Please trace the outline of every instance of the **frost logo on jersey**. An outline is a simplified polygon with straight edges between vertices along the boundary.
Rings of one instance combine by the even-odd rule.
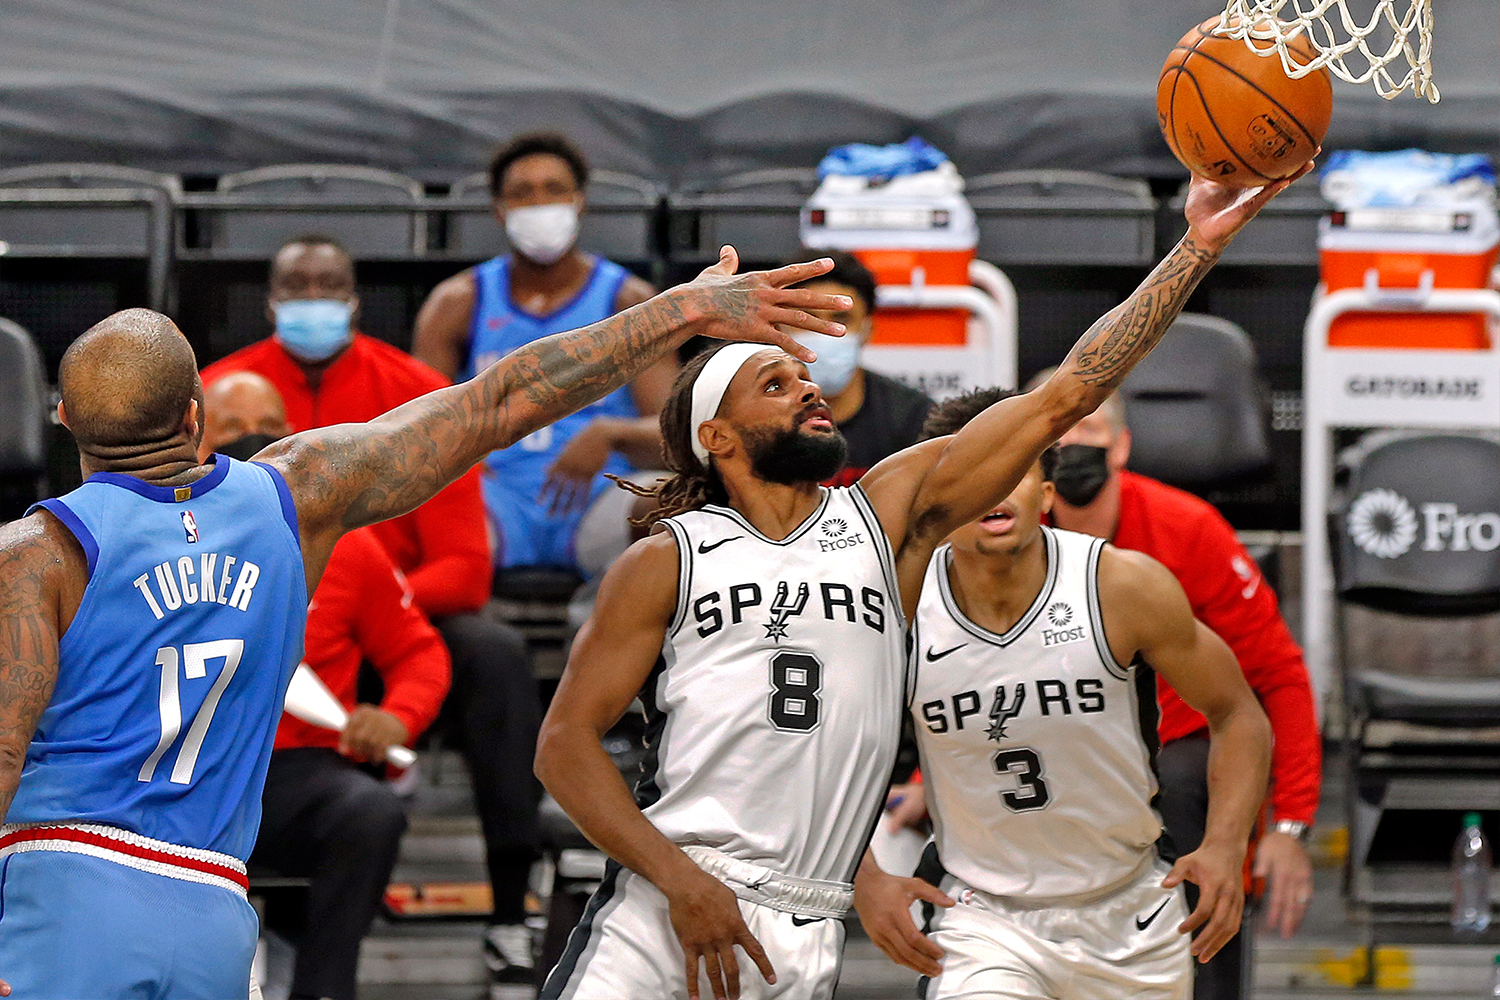
[[[1044,648],[1070,642],[1079,641],[1087,637],[1083,624],[1068,627],[1073,620],[1074,612],[1070,605],[1063,601],[1056,601],[1046,608],[1046,617],[1055,628],[1041,628]]]
[[[817,539],[820,551],[829,552],[861,545],[866,540],[863,532],[849,532],[849,524],[845,519],[835,517],[824,521],[819,528],[825,537]]]
[[[986,735],[989,739],[997,742],[1007,737],[1004,725],[1019,714],[1025,701],[1026,687],[1024,683],[1017,683],[1007,705],[1006,691],[1003,685],[997,685],[993,704],[988,715],[991,723]]]
[[[764,625],[767,631],[766,637],[774,640],[779,644],[780,640],[787,637],[788,619],[793,616],[800,615],[807,604],[810,592],[809,584],[805,581],[799,584],[795,600],[790,599],[791,591],[787,582],[781,580],[778,584],[777,594],[770,608],[771,621]]]
[[[181,520],[186,533],[186,540],[190,543],[197,543],[199,540],[199,531],[194,516],[190,510],[185,510],[181,512]]]
[[[1362,493],[1351,506],[1347,518],[1347,530],[1354,541],[1364,552],[1382,559],[1394,559],[1408,551],[1416,539],[1418,524],[1417,517],[1409,502],[1403,497],[1389,489],[1377,488]]]

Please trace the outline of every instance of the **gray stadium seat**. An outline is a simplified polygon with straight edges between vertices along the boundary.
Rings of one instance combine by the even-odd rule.
[[[54,163],[22,166],[0,170],[0,240],[10,258],[55,258],[142,259],[147,261],[147,299],[155,309],[167,308],[169,274],[172,262],[174,203],[182,192],[177,177],[113,164]]]
[[[1350,827],[1348,885],[1354,899],[1379,915],[1425,911],[1440,918],[1452,899],[1446,880],[1447,857],[1464,811],[1500,811],[1500,745],[1492,728],[1500,725],[1500,442],[1492,437],[1445,433],[1377,432],[1340,457],[1341,485],[1333,501],[1329,525],[1335,573],[1338,656],[1343,692]]]
[[[1132,437],[1130,469],[1183,488],[1200,490],[1266,472],[1270,467],[1267,399],[1259,383],[1253,346],[1245,331],[1229,321],[1203,314],[1183,313],[1172,325],[1161,348],[1148,355],[1125,380],[1121,392]]]
[[[387,170],[347,165],[290,164],[256,169],[220,177],[215,197],[194,200],[205,205],[209,222],[211,256],[221,259],[267,259],[288,240],[307,234],[325,235],[342,242],[356,260],[406,259],[425,255],[427,246],[426,216],[419,206],[424,192],[420,182]]]
[[[0,523],[18,517],[29,504],[41,497],[47,462],[48,394],[40,352],[29,334],[16,323],[0,317]]]
[[[656,220],[663,196],[663,188],[648,179],[613,171],[592,169],[587,191],[587,209],[581,220],[579,245],[587,250],[621,262],[651,261],[658,255],[655,240]],[[510,249],[504,228],[494,216],[487,171],[463,177],[450,187],[449,198],[453,205],[447,209],[446,256],[459,260],[477,261],[505,253]]]
[[[733,243],[743,261],[766,262],[793,258],[803,249],[799,232],[801,207],[818,187],[819,179],[814,168],[774,168],[735,174],[718,181],[676,191],[668,195],[669,219],[669,247],[674,259],[696,264],[716,259],[720,245]]]
[[[980,237],[978,256],[1004,266],[1014,264],[1140,265],[1154,263],[1155,203],[1146,182],[1081,171],[1059,170],[1019,170],[993,173],[966,179],[965,193],[978,218]]]

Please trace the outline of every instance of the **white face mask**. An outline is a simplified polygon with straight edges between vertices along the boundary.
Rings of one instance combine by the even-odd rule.
[[[577,206],[571,202],[524,207],[510,210],[505,215],[506,232],[515,250],[532,262],[543,265],[550,265],[562,258],[573,246],[579,230],[579,214]]]

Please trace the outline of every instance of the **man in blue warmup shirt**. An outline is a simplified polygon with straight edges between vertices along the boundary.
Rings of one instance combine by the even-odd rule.
[[[505,229],[513,252],[487,260],[439,284],[418,313],[411,353],[455,381],[465,380],[508,353],[539,338],[598,321],[652,296],[651,286],[612,261],[578,250],[577,241],[589,170],[584,156],[572,142],[557,133],[521,134],[497,152],[490,166],[490,187],[497,217]],[[574,569],[590,577],[628,545],[626,519],[630,498],[612,487],[603,473],[629,477],[633,469],[657,469],[662,463],[658,417],[676,373],[675,359],[667,357],[621,389],[489,457],[483,483],[486,510],[498,536],[496,568],[543,565]]]
[[[161,1000],[245,997],[257,932],[243,867],[259,826],[261,793],[285,688],[301,652],[305,605],[342,533],[412,510],[483,458],[627,383],[693,334],[773,342],[806,356],[777,326],[806,326],[806,309],[846,309],[848,300],[786,286],[827,271],[828,261],[733,277],[738,259],[727,247],[719,263],[695,280],[600,324],[533,342],[460,386],[438,389],[367,423],[331,426],[283,438],[246,463],[218,455],[200,465],[202,387],[191,347],[169,318],[142,308],[116,313],[80,336],[61,360],[59,416],[77,441],[85,483],[0,529],[0,821],[0,994],[60,1000],[146,995]]]

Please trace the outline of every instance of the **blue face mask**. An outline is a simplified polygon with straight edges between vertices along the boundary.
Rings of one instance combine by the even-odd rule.
[[[817,355],[817,360],[808,366],[811,380],[818,384],[825,398],[837,396],[848,387],[859,365],[862,342],[862,330],[851,329],[842,337],[834,337],[806,331],[794,331],[792,335],[800,343],[812,349]]]
[[[276,327],[276,337],[288,351],[299,359],[308,362],[321,362],[335,355],[352,341],[351,319],[353,308],[352,303],[329,299],[286,300],[273,305]]]

